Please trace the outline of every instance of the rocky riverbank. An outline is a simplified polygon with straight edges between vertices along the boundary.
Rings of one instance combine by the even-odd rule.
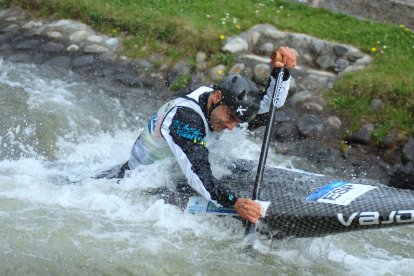
[[[156,55],[140,60],[131,60],[120,55],[122,44],[121,38],[111,37],[97,33],[87,25],[70,20],[40,20],[32,18],[19,9],[0,9],[0,57],[15,62],[34,63],[43,66],[51,66],[63,72],[70,70],[77,72],[89,79],[96,78],[108,85],[116,85],[152,89],[172,94],[181,94],[185,91],[172,92],[171,88],[184,76],[191,76],[192,81],[185,90],[191,89],[201,85],[210,85],[223,77],[224,72],[241,73],[250,77],[259,85],[264,83],[269,72],[268,61],[270,52],[283,44],[296,49],[300,57],[298,67],[291,72],[293,80],[289,98],[285,107],[277,112],[275,133],[277,149],[281,154],[294,155],[308,158],[315,166],[314,169],[320,172],[346,177],[352,176],[374,178],[386,183],[413,185],[414,139],[406,137],[397,131],[390,133],[381,147],[373,146],[372,126],[368,124],[355,133],[351,134],[344,133],[344,118],[339,118],[327,106],[322,92],[331,86],[339,74],[354,70],[359,70],[371,62],[371,58],[357,49],[349,45],[340,45],[305,35],[281,32],[271,25],[259,25],[238,36],[229,38],[223,46],[223,51],[235,53],[237,57],[236,63],[230,68],[221,65],[211,68],[207,67],[207,55],[201,52],[197,54],[195,70],[185,59],[170,67],[165,66],[163,61],[166,57]],[[372,99],[372,108],[381,112],[382,102],[378,99]],[[257,127],[262,126],[264,118],[259,118],[253,125]]]

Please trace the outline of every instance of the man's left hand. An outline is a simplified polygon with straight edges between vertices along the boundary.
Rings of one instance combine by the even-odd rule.
[[[235,209],[240,216],[245,219],[255,224],[256,224],[260,217],[261,211],[261,205],[258,203],[250,199],[246,198],[238,198],[234,206]]]

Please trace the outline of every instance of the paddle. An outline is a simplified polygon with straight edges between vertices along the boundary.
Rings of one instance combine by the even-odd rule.
[[[252,200],[259,200],[259,194],[260,186],[262,182],[268,151],[273,125],[274,118],[276,107],[275,108],[277,96],[281,88],[281,83],[283,78],[284,72],[284,67],[281,67],[279,72],[276,78],[276,82],[274,88],[270,107],[268,120],[264,135],[258,167],[254,186]],[[248,221],[246,228],[245,235],[244,239],[248,247],[253,247],[255,241],[256,233],[256,225]],[[273,52],[271,56],[271,61],[282,61],[282,55],[277,52]]]

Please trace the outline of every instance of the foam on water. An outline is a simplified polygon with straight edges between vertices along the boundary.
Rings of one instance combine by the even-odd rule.
[[[351,275],[370,274],[385,275],[390,274],[409,275],[414,267],[414,230],[413,226],[336,235],[322,238],[272,241],[260,236],[256,244],[256,250],[245,252],[242,243],[245,228],[240,221],[227,217],[197,216],[185,213],[180,209],[144,192],[148,188],[168,187],[173,189],[175,184],[172,175],[180,173],[172,157],[130,172],[122,181],[91,178],[100,172],[127,161],[132,144],[145,124],[142,113],[132,118],[125,117],[139,111],[130,109],[126,103],[103,90],[90,84],[76,81],[76,76],[61,79],[59,74],[36,68],[30,65],[16,65],[0,60],[0,92],[21,95],[20,102],[37,111],[28,115],[43,119],[49,118],[43,114],[53,107],[54,112],[61,112],[56,120],[70,121],[64,128],[54,127],[44,137],[36,132],[37,124],[25,124],[15,112],[8,121],[2,120],[2,143],[14,143],[27,150],[27,140],[20,137],[27,134],[37,141],[27,151],[15,151],[13,155],[2,156],[0,163],[0,253],[0,274],[63,274],[162,275],[166,274],[203,275],[249,275],[300,274]],[[240,129],[222,136],[212,151],[212,164],[214,173],[217,177],[230,173],[219,164],[223,160],[235,158],[258,159],[261,146],[260,139],[251,137]],[[291,158],[275,155],[271,149],[268,164],[290,167]],[[36,145],[50,140],[54,140],[54,146],[47,156]],[[90,108],[94,104],[100,108]]]

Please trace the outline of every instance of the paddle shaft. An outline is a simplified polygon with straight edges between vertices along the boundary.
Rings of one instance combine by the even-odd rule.
[[[255,200],[259,199],[260,186],[262,182],[269,147],[275,113],[276,108],[275,104],[275,100],[278,96],[280,87],[284,72],[284,67],[281,67],[279,72],[276,78],[276,82],[274,88],[270,106],[268,122],[265,130],[258,167],[254,186],[252,199]],[[250,236],[250,244],[252,247],[254,240],[255,230],[255,224],[248,222],[245,233],[245,237]]]
[[[256,177],[253,193],[252,199],[255,200],[259,199],[259,190],[263,179],[263,175],[265,167],[272,132],[275,113],[276,108],[274,102],[277,95],[276,95],[278,91],[276,91],[280,85],[279,81],[279,77],[278,75],[274,89],[272,97],[269,113],[268,123],[265,130],[263,143],[262,144],[261,152]],[[282,67],[279,73],[279,75],[284,73],[284,68]]]

